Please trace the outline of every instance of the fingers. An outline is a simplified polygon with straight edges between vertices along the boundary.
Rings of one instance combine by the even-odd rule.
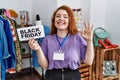
[[[93,30],[93,24],[91,27],[91,30]]]
[[[36,43],[37,45],[37,41],[34,41],[32,45],[35,46]]]
[[[33,48],[37,42],[37,41],[34,40],[34,38],[31,38],[28,43],[31,48]]]
[[[84,22],[85,28],[85,29],[89,30],[93,30],[93,24],[92,27],[88,21],[88,23]]]
[[[87,25],[85,21],[84,24],[85,28],[87,28]]]
[[[89,23],[84,22],[85,28],[88,29],[90,28],[90,23],[88,22]]]
[[[35,42],[34,38],[31,38],[28,43],[29,44],[33,44]]]

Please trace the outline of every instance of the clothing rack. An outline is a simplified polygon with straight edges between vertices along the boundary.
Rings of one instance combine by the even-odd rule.
[[[22,69],[22,63],[20,47],[16,31],[17,23],[16,21],[11,18],[10,17],[9,11],[8,13],[7,10],[3,8],[1,9],[0,10],[0,55],[1,53],[0,58],[0,69],[1,73],[0,71],[1,75],[0,80],[5,80],[5,77],[6,71],[10,73],[15,73],[17,69],[17,71],[18,71]],[[19,65],[19,69],[18,67]]]

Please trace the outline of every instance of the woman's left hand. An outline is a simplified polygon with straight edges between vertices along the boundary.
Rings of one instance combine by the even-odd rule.
[[[93,37],[93,24],[91,27],[90,23],[88,23],[84,22],[85,27],[82,32],[82,37],[83,37],[88,41],[92,41]]]

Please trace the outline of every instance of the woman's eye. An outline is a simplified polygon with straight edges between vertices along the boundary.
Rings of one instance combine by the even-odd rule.
[[[61,17],[59,15],[55,17]]]
[[[68,18],[66,15],[64,18]]]

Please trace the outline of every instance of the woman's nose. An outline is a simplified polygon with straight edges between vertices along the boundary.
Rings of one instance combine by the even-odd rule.
[[[58,19],[60,20],[63,20],[64,18],[62,16]]]

